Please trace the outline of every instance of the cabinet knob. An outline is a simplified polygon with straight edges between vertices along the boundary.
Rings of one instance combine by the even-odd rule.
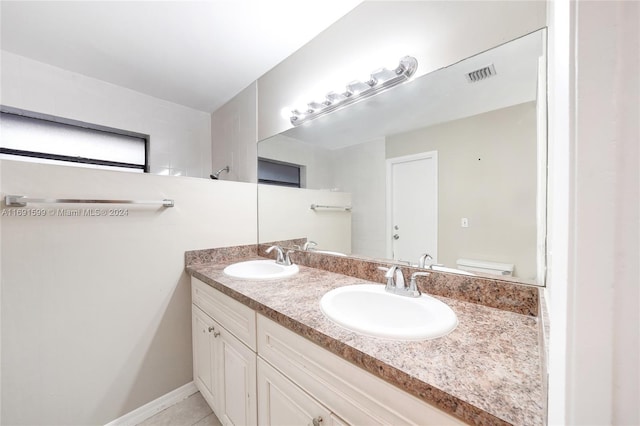
[[[209,328],[208,326],[208,331],[211,332],[215,330],[216,329],[212,326],[210,326]]]
[[[220,332],[219,331],[215,331],[213,334],[214,338],[217,338],[220,334]]]
[[[320,426],[323,421],[322,417],[320,415],[312,420],[313,426]]]

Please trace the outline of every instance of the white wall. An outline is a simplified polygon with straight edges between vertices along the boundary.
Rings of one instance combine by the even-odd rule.
[[[317,249],[337,251],[346,254],[351,254],[351,213],[346,211],[321,209],[317,210],[312,210],[309,205],[316,204],[339,206],[351,205],[351,194],[347,193],[322,190],[291,188],[269,185],[259,185],[258,194],[258,202],[260,207],[258,212],[259,220],[258,229],[260,243],[290,239],[307,238],[317,243]]]
[[[354,208],[352,212],[352,233],[351,238],[352,252],[359,255],[381,258],[386,258],[386,184],[385,141],[383,138],[333,151],[333,162],[335,169],[334,186],[352,194],[352,200]]]
[[[151,173],[200,177],[206,177],[210,174],[211,144],[210,114],[165,101],[99,80],[68,71],[5,51],[1,51],[1,71],[0,104],[17,108],[150,135],[149,165]]]
[[[256,152],[257,130],[256,106],[257,86],[254,82],[219,109],[211,114],[211,143],[212,149],[211,170],[214,172],[228,165],[230,169],[228,173],[222,172],[218,179],[257,183],[257,156]]]
[[[0,161],[1,195],[14,194],[36,197],[146,199],[174,198],[176,207],[123,206],[129,213],[124,217],[65,217],[55,215],[55,209],[76,209],[74,205],[29,205],[28,209],[45,208],[45,216],[14,217],[3,207],[4,216],[0,216],[1,235],[2,391],[2,425],[32,424],[67,425],[104,424],[192,380],[190,302],[189,280],[184,271],[184,252],[188,250],[256,243],[256,186],[252,184],[98,170],[8,161]]]
[[[546,26],[546,6],[544,1],[369,1],[363,3],[259,79],[258,84],[258,139],[261,140],[290,128],[289,115],[291,109],[304,106],[312,100],[320,100],[329,91],[344,90],[346,84],[355,79],[367,80],[371,72],[381,67],[396,67],[400,58],[408,54],[416,57],[419,64],[416,76],[428,73]]]
[[[551,145],[550,262],[549,288],[551,325],[549,371],[549,423],[561,425],[638,425],[640,421],[640,291],[638,284],[640,252],[639,246],[640,232],[640,126],[640,2],[594,2],[582,0],[570,3],[550,2],[551,57],[550,140]]]

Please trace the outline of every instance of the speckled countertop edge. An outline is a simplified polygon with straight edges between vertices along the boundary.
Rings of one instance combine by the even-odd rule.
[[[224,275],[222,270],[230,261],[224,261],[213,264],[191,264],[186,270],[197,278],[302,336],[375,375],[471,424],[484,425],[516,424],[521,425],[543,425],[542,387],[540,377],[540,362],[538,346],[538,326],[536,318],[458,300],[435,296],[450,306],[459,317],[458,328],[447,336],[423,342],[397,342],[358,335],[334,324],[323,315],[318,304],[323,294],[330,289],[346,285],[371,283],[366,280],[302,266],[296,276],[275,282],[239,280]]]

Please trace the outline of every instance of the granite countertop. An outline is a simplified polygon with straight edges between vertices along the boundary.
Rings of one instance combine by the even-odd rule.
[[[459,324],[453,332],[441,338],[418,342],[400,342],[360,335],[342,328],[325,317],[319,306],[320,299],[328,290],[347,285],[372,283],[362,279],[302,266],[298,275],[276,281],[256,281],[236,279],[224,275],[223,270],[231,262],[223,263],[190,265],[186,268],[190,274],[262,314],[383,379],[437,407],[471,424],[488,425],[506,424],[523,425],[543,425],[543,398],[537,318],[445,297],[433,296],[450,306],[458,317]]]

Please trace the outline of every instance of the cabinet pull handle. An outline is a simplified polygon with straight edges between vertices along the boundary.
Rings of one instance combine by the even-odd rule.
[[[210,326],[209,328],[208,326],[208,331],[211,332],[215,330],[216,329],[212,326]]]
[[[322,417],[320,415],[312,420],[313,426],[320,426],[320,425],[323,421]]]
[[[219,331],[215,331],[213,334],[214,338],[217,338],[220,334],[220,332]]]

